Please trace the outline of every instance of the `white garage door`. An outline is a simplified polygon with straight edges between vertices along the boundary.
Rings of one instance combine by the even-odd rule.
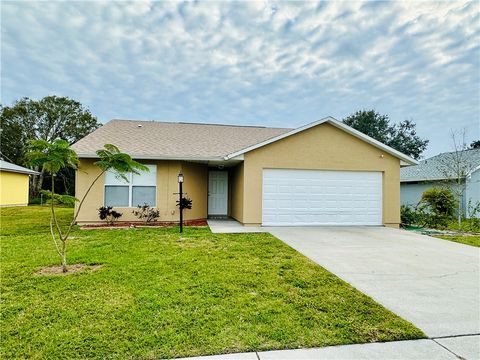
[[[382,225],[382,172],[304,170],[264,169],[263,174],[263,206],[262,223],[266,226],[324,225]]]

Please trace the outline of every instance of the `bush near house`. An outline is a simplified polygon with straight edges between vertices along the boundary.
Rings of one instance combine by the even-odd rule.
[[[453,193],[447,188],[432,188],[425,191],[420,202],[417,207],[406,205],[401,205],[401,223],[405,226],[419,226],[442,230],[458,231],[458,234],[452,235],[453,234],[433,235],[435,237],[456,242],[474,246],[480,246],[480,236],[470,233],[480,233],[480,219],[475,217],[480,209],[480,204],[473,205],[469,202],[468,209],[472,218],[464,219],[460,223],[454,218],[456,207],[456,202]]]
[[[108,225],[113,225],[123,214],[116,211],[110,206],[103,206],[98,209],[98,212],[100,220],[104,220]]]
[[[435,228],[446,227],[448,223],[454,216],[457,208],[454,194],[449,188],[443,187],[434,187],[426,190],[423,194],[418,206],[421,213],[423,213],[423,221],[425,226]]]
[[[410,205],[401,205],[400,213],[401,215],[401,224],[404,225],[418,225],[422,223],[422,214],[414,207]]]
[[[138,205],[136,209],[132,211],[132,212],[138,219],[142,221],[146,224],[157,221],[157,220],[160,216],[160,212],[158,209],[150,207],[147,203],[144,203],[144,205]]]
[[[445,188],[433,187],[425,191],[417,207],[406,205],[401,205],[401,222],[405,225],[418,225],[431,228],[440,229],[448,228],[448,225],[454,217],[457,208],[455,198],[452,192],[449,188]]]

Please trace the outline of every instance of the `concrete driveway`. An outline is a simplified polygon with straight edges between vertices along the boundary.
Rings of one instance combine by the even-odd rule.
[[[379,227],[273,227],[268,229],[271,233],[295,249],[357,288],[400,316],[410,321],[432,338],[445,337],[480,333],[480,249],[402,230]]]

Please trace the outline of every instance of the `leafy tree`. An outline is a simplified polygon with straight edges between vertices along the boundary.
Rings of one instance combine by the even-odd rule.
[[[373,110],[361,110],[342,120],[344,123],[369,136],[399,151],[416,159],[419,159],[422,153],[427,147],[429,140],[420,138],[416,133],[416,124],[409,120],[405,120],[397,124],[391,124],[388,115],[382,115]]]
[[[21,165],[26,165],[26,155],[29,139],[43,140],[50,143],[57,139],[64,139],[68,144],[72,144],[99,127],[97,119],[80,103],[67,97],[48,96],[38,101],[27,98],[23,98],[17,101],[11,106],[0,106],[0,118],[1,124],[0,141],[2,145],[1,154],[9,161]],[[57,183],[67,189],[72,187],[74,172],[65,167],[56,175]],[[43,174],[34,177],[31,189],[33,194],[37,195],[42,187],[44,178]]]
[[[114,171],[123,179],[127,180],[126,174],[130,172],[137,174],[141,171],[149,171],[147,167],[135,161],[127,154],[121,152],[116,146],[109,144],[104,145],[104,148],[96,151],[99,161],[93,163],[102,170],[94,179],[81,199],[72,219],[66,230],[62,230],[58,222],[55,211],[55,205],[58,200],[62,202],[73,201],[79,201],[73,197],[66,195],[59,195],[55,193],[55,183],[54,178],[61,170],[66,168],[75,169],[79,162],[78,157],[67,141],[61,139],[57,139],[51,142],[43,140],[30,140],[28,143],[29,147],[26,156],[30,165],[34,166],[51,175],[51,185],[50,200],[51,210],[50,229],[52,238],[61,261],[63,272],[67,272],[66,248],[68,239],[85,199],[94,185],[105,172],[110,170]]]
[[[458,226],[461,227],[463,216],[468,214],[463,214],[462,202],[466,189],[466,179],[478,165],[475,161],[472,161],[468,154],[469,147],[467,146],[465,130],[457,131],[452,130],[450,135],[452,142],[452,151],[440,158],[438,169],[443,175],[445,181],[445,185],[449,186],[455,197],[458,204],[457,209],[457,216]]]
[[[476,140],[471,143],[469,148],[472,149],[480,149],[480,140]]]

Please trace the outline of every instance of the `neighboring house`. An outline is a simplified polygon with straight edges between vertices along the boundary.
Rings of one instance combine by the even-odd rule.
[[[383,225],[397,227],[400,221],[400,166],[416,164],[415,160],[329,117],[296,129],[185,123],[121,120],[112,120],[72,146],[81,159],[76,176],[76,196],[80,198],[99,171],[94,165],[97,150],[107,143],[114,144],[137,160],[149,166],[150,173],[130,176],[130,183],[124,183],[112,174],[106,174],[93,188],[82,208],[78,218],[79,223],[98,222],[97,209],[103,205],[111,205],[123,213],[122,220],[133,221],[132,207],[145,202],[160,209],[160,221],[178,221],[178,213],[176,204],[178,189],[177,176],[181,171],[184,175],[184,190],[193,202],[193,208],[184,212],[187,220],[211,217],[231,217],[246,225]]]
[[[444,165],[446,161],[452,161],[453,153],[443,153],[422,161],[417,165],[405,167],[401,169],[401,205],[407,205],[416,206],[420,200],[423,192],[428,189],[435,186],[448,186],[455,187],[451,180],[454,175],[445,174]],[[462,186],[463,193],[462,206],[462,213],[468,215],[468,203],[475,204],[480,201],[480,149],[470,149],[465,151],[462,157],[465,166],[472,170],[466,177]]]
[[[0,161],[0,206],[24,206],[28,205],[29,193],[29,175],[34,175],[39,173],[29,169],[1,160]]]

